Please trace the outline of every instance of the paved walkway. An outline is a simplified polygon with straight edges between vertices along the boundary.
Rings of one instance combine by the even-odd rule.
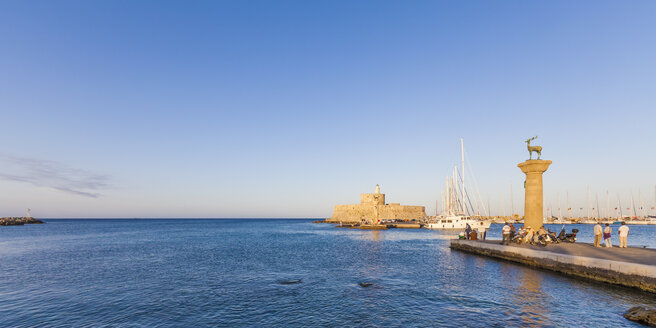
[[[656,266],[656,249],[636,248],[637,247],[620,248],[615,246],[611,248],[595,248],[592,244],[586,243],[568,243],[550,244],[545,247],[526,244],[519,244],[511,243],[510,246],[525,248],[540,251],[545,251],[562,254],[616,261]],[[487,240],[479,242],[494,244],[500,244],[501,240]]]

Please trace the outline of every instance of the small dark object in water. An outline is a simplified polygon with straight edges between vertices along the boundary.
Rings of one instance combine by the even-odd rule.
[[[645,325],[652,327],[656,327],[656,309],[643,307],[644,306],[636,306],[631,308],[626,312],[623,315],[626,319]]]
[[[370,283],[360,282],[359,285],[364,288],[369,287],[373,285],[373,283]]]
[[[300,279],[297,280],[292,280],[279,282],[281,283],[279,284],[286,285],[301,283],[303,281]]]
[[[43,224],[44,222],[40,220],[32,218],[33,217],[4,217],[0,218],[0,226],[24,225],[25,224]]]

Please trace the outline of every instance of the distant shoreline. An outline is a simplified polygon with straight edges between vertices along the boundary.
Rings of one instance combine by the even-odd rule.
[[[0,226],[13,226],[29,224],[43,224],[44,222],[40,220],[30,217],[3,217],[1,218],[0,219]]]
[[[111,217],[103,218],[71,218],[59,217],[57,218],[41,218],[41,220],[313,220],[324,219],[322,218],[207,218],[179,217],[145,218],[109,218]]]

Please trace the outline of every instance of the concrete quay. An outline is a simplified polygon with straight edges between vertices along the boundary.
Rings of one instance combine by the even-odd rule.
[[[470,240],[451,240],[450,249],[521,263],[532,267],[546,269],[570,275],[613,284],[636,288],[646,291],[656,293],[656,250],[636,247],[622,248],[617,247],[609,248],[595,248],[591,244],[577,243],[568,243],[552,244],[545,247],[521,244],[501,245],[499,240],[474,241]]]

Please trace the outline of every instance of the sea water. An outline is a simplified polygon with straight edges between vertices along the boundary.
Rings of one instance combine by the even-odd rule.
[[[309,220],[209,220],[182,219],[178,220],[46,220],[47,224],[0,227],[0,327],[66,326],[85,327],[208,327],[320,327],[436,327],[487,326],[492,327],[525,326],[563,327],[567,326],[630,327],[639,326],[623,318],[622,313],[634,305],[656,306],[654,295],[627,288],[578,279],[547,271],[533,269],[516,264],[450,250],[447,243],[453,232],[395,229],[381,231],[338,229],[328,224],[314,224]],[[632,226],[628,244],[655,246],[656,226]],[[580,241],[592,241],[592,225],[567,225],[566,229],[578,228]],[[493,225],[488,237],[499,237],[501,225]],[[358,283],[373,283],[364,289]]]

